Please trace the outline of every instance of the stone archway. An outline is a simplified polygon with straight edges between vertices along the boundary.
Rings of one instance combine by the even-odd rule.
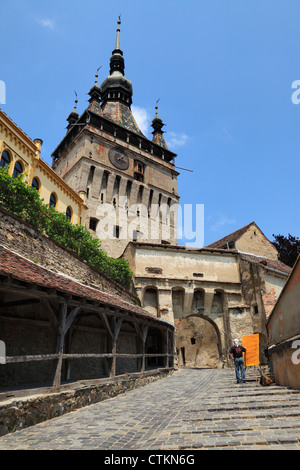
[[[189,367],[205,367],[216,368],[222,366],[222,347],[220,333],[218,327],[211,319],[204,315],[198,314],[192,314],[181,319],[180,323],[177,324],[176,335],[176,348],[179,354],[179,365],[185,365]]]

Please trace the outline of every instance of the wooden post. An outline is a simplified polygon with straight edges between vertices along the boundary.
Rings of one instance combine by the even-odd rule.
[[[113,333],[110,327],[110,325],[106,315],[104,312],[105,311],[101,311],[99,315],[100,317],[103,321],[106,329],[108,333],[108,335],[106,335],[106,351],[111,350],[112,348]],[[104,361],[104,367],[106,375],[109,376],[110,374],[110,372],[107,358],[105,358]]]
[[[134,325],[136,330],[142,342],[142,356],[141,373],[144,373],[145,369],[145,352],[146,354],[145,348],[147,336],[149,328],[148,326],[144,326],[142,329],[142,332],[136,321],[135,320]]]
[[[142,355],[143,353],[142,362],[141,373],[144,373],[145,371],[145,350],[147,335],[148,335],[148,331],[149,327],[148,326],[144,326],[142,335],[142,339],[143,345],[142,343],[143,350]]]
[[[63,361],[62,357],[63,353],[64,341],[66,330],[67,305],[66,303],[65,303],[60,306],[59,318],[59,322],[61,330],[60,334],[57,339],[57,344],[56,353],[60,355],[59,356],[56,368],[53,384],[54,387],[57,387],[61,385],[61,379],[62,361]]]
[[[114,323],[116,323],[114,330],[114,335],[112,345],[112,352],[113,356],[111,369],[110,374],[110,378],[115,377],[116,371],[116,358],[117,342],[118,336],[122,325],[123,319],[121,318],[116,322],[115,317],[114,319]]]
[[[169,368],[169,331],[167,328],[165,332],[166,340],[166,354],[167,352],[166,361],[166,368]]]
[[[73,309],[67,319],[67,304],[65,303],[60,306],[59,317],[60,334],[58,335],[56,352],[59,356],[54,377],[53,386],[56,387],[61,385],[61,376],[62,366],[64,347],[64,343],[65,337],[74,320],[79,312],[81,307],[79,306]]]

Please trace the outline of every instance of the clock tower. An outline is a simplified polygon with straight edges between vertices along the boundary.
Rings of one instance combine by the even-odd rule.
[[[110,67],[109,76],[98,86],[98,73],[95,77],[95,82],[89,92],[89,105],[80,116],[77,112],[76,105],[68,117],[67,133],[52,154],[53,168],[84,200],[88,208],[86,216],[86,228],[101,240],[101,247],[111,256],[120,257],[130,241],[153,243],[177,244],[177,206],[179,201],[175,163],[176,154],[169,150],[164,139],[163,122],[158,115],[158,108],[152,122],[153,132],[152,140],[148,139],[140,130],[131,110],[133,91],[131,82],[124,76],[125,64],[120,44],[120,19],[117,30],[115,48],[110,59]]]

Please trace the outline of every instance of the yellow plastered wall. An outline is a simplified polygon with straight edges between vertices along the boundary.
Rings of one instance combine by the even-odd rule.
[[[71,189],[68,185],[40,156],[42,142],[40,139],[32,140],[4,113],[0,109],[0,160],[4,151],[8,153],[10,158],[9,175],[13,174],[16,162],[20,162],[25,175],[25,179],[31,186],[33,178],[37,178],[40,184],[39,193],[45,204],[49,204],[51,193],[55,193],[57,200],[56,211],[66,213],[67,208],[70,207],[72,215],[71,221],[74,225],[79,224],[84,225],[86,208],[84,202],[80,196]]]

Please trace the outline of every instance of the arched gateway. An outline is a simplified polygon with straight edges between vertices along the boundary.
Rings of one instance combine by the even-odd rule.
[[[207,316],[202,314],[193,313],[182,318],[176,322],[176,347],[179,358],[179,365],[185,365],[191,367],[219,367],[222,363],[222,348],[221,337],[219,329],[215,322]]]

